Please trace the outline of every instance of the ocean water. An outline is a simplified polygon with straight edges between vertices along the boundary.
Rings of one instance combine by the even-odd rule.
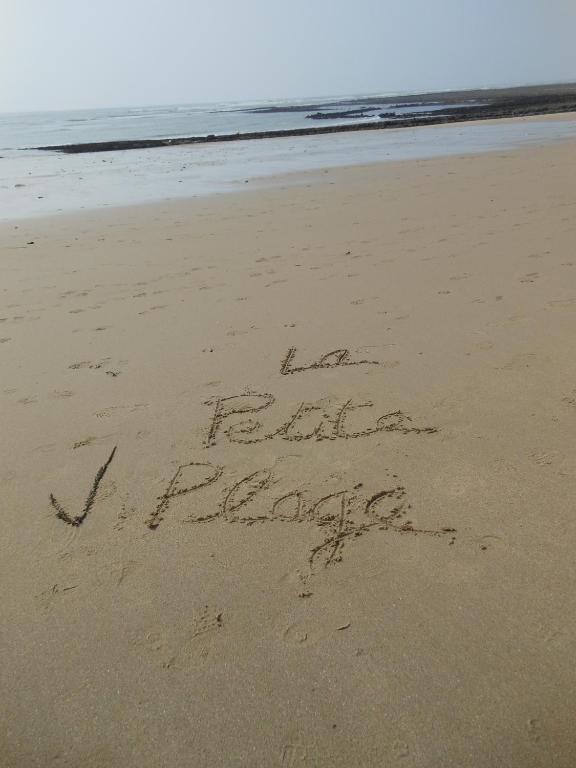
[[[186,105],[48,113],[0,114],[0,220],[206,195],[276,183],[273,177],[322,168],[504,149],[576,136],[575,120],[539,120],[492,123],[474,123],[296,137],[201,145],[193,145],[89,154],[67,155],[33,149],[38,146],[121,139],[158,138],[272,130],[375,120],[379,112],[394,110],[398,116],[424,109],[419,105],[405,106],[399,96],[398,103],[375,106],[365,118],[312,121],[305,117],[310,112],[349,109],[347,101],[317,100],[305,111],[256,111],[252,110],[304,106],[312,101],[236,104]],[[444,108],[444,104],[432,103],[425,106],[426,111]]]

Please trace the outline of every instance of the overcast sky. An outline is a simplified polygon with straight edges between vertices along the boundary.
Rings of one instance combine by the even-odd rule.
[[[41,110],[140,105],[429,90],[576,80],[576,0],[0,0],[0,111]]]

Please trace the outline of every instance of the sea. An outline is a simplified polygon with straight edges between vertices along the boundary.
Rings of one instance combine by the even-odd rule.
[[[378,95],[316,99],[158,106],[15,114],[0,113],[0,220],[6,220],[217,194],[296,181],[303,172],[349,165],[483,152],[576,137],[576,122],[565,118],[558,120],[496,121],[291,137],[69,155],[38,147],[103,141],[170,138],[256,132],[377,121],[382,110],[399,118],[424,110],[422,105],[403,95],[381,97],[385,103],[378,103]],[[427,100],[426,113],[447,107],[444,103]],[[322,115],[321,122],[311,122],[318,113]]]

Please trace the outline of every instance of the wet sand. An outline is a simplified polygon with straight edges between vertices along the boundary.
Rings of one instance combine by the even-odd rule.
[[[501,152],[576,138],[576,112],[544,116],[493,120],[382,131],[358,131],[333,135],[232,142],[227,144],[182,146],[108,153],[103,158],[99,154],[61,155],[57,153],[12,151],[3,152],[1,157],[0,222],[20,218],[35,218],[64,213],[150,204],[245,190],[247,181],[250,189],[270,187],[273,176],[285,176],[330,168],[491,152]]]
[[[1,405],[0,485],[2,498],[0,672],[0,764],[12,768],[55,765],[76,768],[399,766],[410,768],[570,768],[576,759],[574,641],[576,626],[574,541],[576,361],[572,353],[576,312],[574,141],[554,145],[502,153],[375,165],[304,175],[272,190],[3,224],[0,228],[3,273],[0,317]]]

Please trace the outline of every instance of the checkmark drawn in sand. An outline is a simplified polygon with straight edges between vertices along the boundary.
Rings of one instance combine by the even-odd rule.
[[[50,501],[52,506],[56,511],[56,516],[67,524],[77,527],[83,523],[94,505],[99,486],[107,471],[116,453],[117,446],[115,446],[105,464],[101,466],[96,475],[82,511],[80,515],[72,516],[67,513],[53,494],[50,494]]]

